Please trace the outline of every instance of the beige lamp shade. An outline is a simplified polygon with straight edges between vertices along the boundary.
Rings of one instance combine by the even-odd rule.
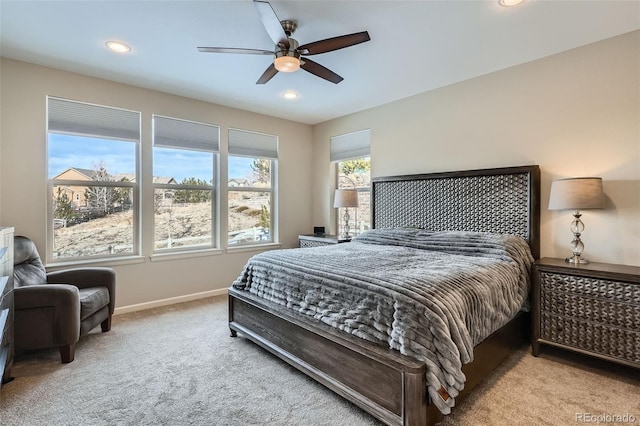
[[[336,189],[334,199],[334,208],[347,207],[359,207],[358,199],[358,195],[357,190],[349,189]]]
[[[581,177],[575,178],[558,179],[552,182],[551,187],[549,203],[549,210],[572,210],[595,209],[601,209],[605,207],[605,202],[602,184],[602,179],[598,177]]]

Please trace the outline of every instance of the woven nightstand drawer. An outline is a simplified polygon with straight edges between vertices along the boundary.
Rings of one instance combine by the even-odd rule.
[[[635,305],[623,302],[616,302],[604,299],[583,296],[579,294],[564,292],[556,292],[547,290],[541,292],[541,311],[548,313],[605,324],[606,325],[636,330],[640,330],[640,305]]]
[[[540,272],[541,290],[560,291],[568,292],[591,297],[610,300],[640,304],[640,286],[630,283],[578,276],[546,272]]]
[[[640,331],[608,326],[604,324],[556,315],[543,312],[541,316],[541,337],[549,341],[577,348],[598,354],[608,356],[635,363],[640,364]]]
[[[301,239],[300,238],[299,243],[300,248],[306,248],[313,247],[324,246],[332,244],[333,243],[329,243],[320,241],[307,240]]]

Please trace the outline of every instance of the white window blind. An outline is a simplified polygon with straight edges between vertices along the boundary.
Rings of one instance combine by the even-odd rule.
[[[277,136],[270,135],[235,129],[229,129],[229,154],[232,155],[275,159],[279,158],[277,150],[278,140]]]
[[[370,129],[367,129],[342,135],[331,137],[331,150],[330,159],[332,162],[364,157],[370,156]]]
[[[112,139],[138,142],[140,138],[140,113],[133,111],[78,102],[48,96],[48,132],[92,137],[104,139]]]
[[[213,152],[219,152],[219,127],[214,125],[159,116],[153,116],[154,136],[154,146],[158,147],[188,149]]]

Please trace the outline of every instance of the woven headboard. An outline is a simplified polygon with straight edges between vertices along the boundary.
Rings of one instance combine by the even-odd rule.
[[[416,227],[437,231],[452,230],[501,233],[521,236],[528,241],[535,259],[539,258],[540,167],[534,166],[513,167],[373,178],[371,191],[373,228]]]

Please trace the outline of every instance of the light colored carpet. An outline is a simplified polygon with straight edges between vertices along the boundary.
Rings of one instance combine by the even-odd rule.
[[[12,371],[15,380],[5,385],[0,392],[0,425],[9,425],[358,425],[380,425],[373,418],[242,337],[229,338],[226,297],[217,297],[113,317],[112,331],[103,334],[96,330],[81,340],[77,347],[75,362],[61,365],[57,350],[45,350],[23,355],[16,362]],[[539,358],[532,357],[526,347],[512,355],[502,367],[481,384],[467,401],[454,408],[454,413],[443,421],[442,425],[551,425],[576,424],[576,414],[613,415],[630,413],[640,425],[640,375],[638,371],[549,349]]]

